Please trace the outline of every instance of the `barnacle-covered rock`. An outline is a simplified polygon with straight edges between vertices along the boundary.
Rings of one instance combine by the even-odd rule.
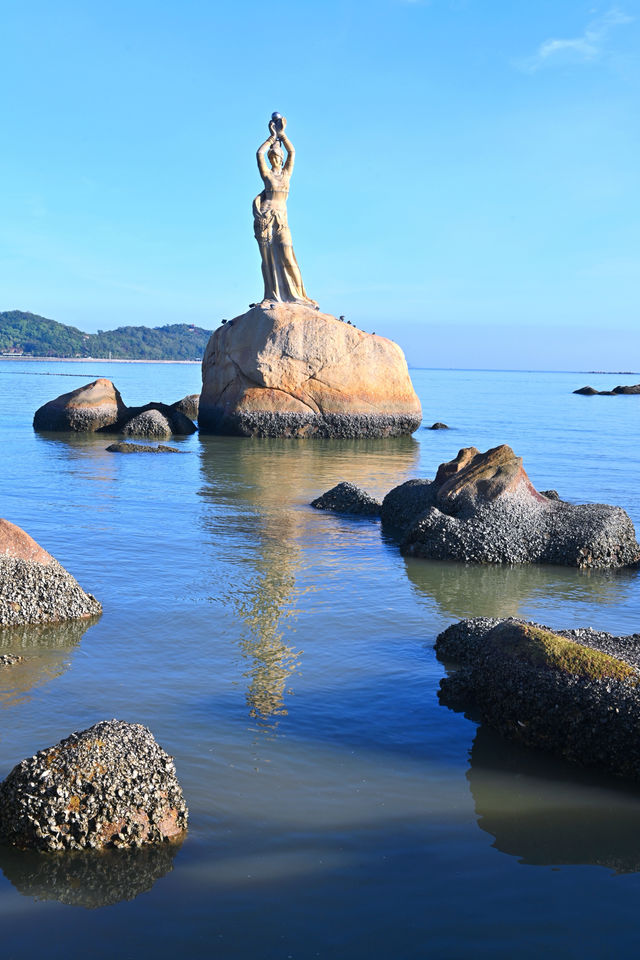
[[[88,729],[71,735],[54,746],[43,750],[17,764],[0,786],[0,840],[18,847],[50,851],[112,847],[137,847],[146,844],[181,839],[187,827],[188,813],[172,759],[157,743],[146,726],[114,720],[100,722]]]

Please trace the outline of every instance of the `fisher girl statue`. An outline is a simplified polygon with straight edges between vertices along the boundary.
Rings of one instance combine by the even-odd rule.
[[[317,303],[307,295],[293,248],[290,230],[288,225],[286,204],[296,151],[286,134],[286,118],[277,113],[273,113],[269,125],[270,136],[257,150],[257,165],[265,187],[253,202],[254,230],[260,251],[264,290],[263,302],[269,301],[299,303],[317,307]],[[287,154],[285,159],[283,146]]]

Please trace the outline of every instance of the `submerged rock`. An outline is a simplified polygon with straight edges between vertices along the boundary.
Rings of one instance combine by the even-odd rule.
[[[597,395],[600,393],[596,389],[590,386],[585,386],[575,390],[572,393],[582,395],[588,396]]]
[[[382,522],[400,539],[402,552],[409,556],[474,562],[519,563],[555,563],[581,567],[615,567],[636,565],[640,560],[640,549],[631,520],[622,508],[601,504],[574,505],[536,492],[523,468],[522,461],[507,445],[501,445],[482,454],[474,447],[461,449],[454,460],[440,465],[434,481],[410,481],[392,490],[382,502]]]
[[[6,520],[0,520],[0,625],[15,625],[51,622],[95,616],[102,611],[101,605],[93,596],[84,592],[77,582],[62,566],[22,529]]]
[[[180,453],[181,451],[174,447],[161,444],[155,446],[144,444],[138,444],[124,441],[120,441],[109,445],[106,449],[109,452],[130,454],[137,453]]]
[[[619,873],[637,873],[640,869],[640,808],[635,784],[621,780],[607,783],[605,803],[601,771],[576,765],[568,769],[566,761],[507,740],[482,723],[477,730],[470,754],[470,763],[466,776],[473,799],[478,827],[491,835],[493,847],[522,863],[541,866],[556,866],[564,864],[597,865]]]
[[[436,422],[426,429],[432,430],[436,430],[451,429],[445,423],[441,422]]]
[[[342,482],[311,502],[311,506],[317,509],[343,513],[375,517],[380,517],[381,502],[375,499],[352,483]]]
[[[402,348],[386,338],[367,333],[304,304],[274,303],[257,305],[212,333],[202,364],[203,384],[199,409],[199,429],[205,433],[228,433],[246,436],[316,437],[337,437],[341,438],[395,436],[412,433],[421,423],[421,407],[410,378]]]
[[[12,666],[18,663],[22,663],[25,659],[21,655],[15,654],[2,654],[0,657],[0,667]]]
[[[116,429],[127,413],[127,408],[123,402],[120,394],[111,381],[105,378],[99,378],[91,383],[51,400],[39,408],[34,415],[33,425],[36,430],[53,431],[95,432]]]
[[[182,838],[187,827],[188,813],[172,760],[157,743],[149,730],[142,725],[112,720],[98,723],[19,763],[0,785],[0,840],[18,847],[48,851],[111,847],[133,847]]]
[[[459,669],[442,681],[440,695],[444,704],[456,706],[472,705],[483,721],[507,738],[588,766],[594,766],[620,776],[640,781],[640,743],[636,735],[640,720],[640,635],[618,637],[588,629],[554,632],[543,626],[513,619],[503,620],[476,618],[453,625],[437,637],[436,651],[440,659],[457,662]]]

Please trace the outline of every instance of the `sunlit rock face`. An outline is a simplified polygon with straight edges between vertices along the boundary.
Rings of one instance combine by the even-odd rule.
[[[38,431],[51,432],[93,433],[103,432],[164,439],[174,435],[188,435],[194,433],[196,428],[193,422],[182,410],[189,401],[192,409],[197,407],[189,397],[170,405],[153,401],[142,406],[127,407],[118,391],[110,380],[101,378],[95,381],[48,402],[39,408],[34,415],[33,427]]]
[[[46,551],[22,529],[4,519],[0,519],[0,626],[9,626],[60,621],[95,616],[102,612],[101,605],[92,595],[85,593],[75,579]]]
[[[149,730],[141,725],[112,720],[101,722],[25,759],[14,768],[0,786],[0,840],[21,848],[51,851],[111,847],[134,847],[182,838],[187,827],[188,813],[172,759],[157,743]]]
[[[410,380],[405,357],[399,346],[388,339],[368,333],[304,304],[262,303],[216,330],[209,341],[202,364],[203,384],[199,408],[199,429],[205,433],[227,433],[247,436],[318,437],[369,437],[411,434],[421,423],[421,407]]]
[[[35,430],[54,431],[93,432],[116,425],[125,416],[127,409],[118,391],[110,380],[102,377],[95,381],[49,401],[37,410],[34,417],[34,426]]]
[[[393,489],[384,499],[381,514],[383,524],[399,538],[402,552],[407,556],[487,563],[556,563],[585,568],[634,566],[640,561],[640,549],[631,519],[622,508],[603,504],[570,504],[559,499],[553,490],[549,496],[538,492],[529,479],[520,458],[506,444],[481,453],[474,447],[461,449],[455,459],[440,465],[434,481],[412,480]]]

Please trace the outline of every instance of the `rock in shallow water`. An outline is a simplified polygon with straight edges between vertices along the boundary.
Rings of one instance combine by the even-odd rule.
[[[636,565],[640,560],[640,549],[631,520],[622,508],[601,504],[573,505],[535,491],[523,467],[521,459],[506,444],[481,454],[476,448],[462,448],[454,460],[440,465],[434,481],[410,481],[395,488],[384,498],[381,515],[383,524],[400,539],[402,552],[408,556],[486,563],[554,563],[582,567],[615,567]]]
[[[318,437],[340,438],[394,436],[412,433],[421,423],[421,408],[400,346],[385,338],[366,333],[306,305],[290,303],[260,304],[212,333],[202,364],[203,384],[199,408],[199,429],[205,433],[229,433],[247,436]]]
[[[640,395],[640,384],[632,385],[618,385],[611,390],[599,391],[589,385],[572,391],[575,394],[590,396],[596,395],[605,396],[628,395]]]
[[[380,517],[381,502],[373,498],[355,485],[348,482],[342,482],[311,502],[311,506],[317,509],[349,514],[376,517]]]
[[[155,446],[122,441],[111,444],[106,448],[107,452],[130,454],[141,453],[180,453],[181,451],[174,447],[161,444]]]
[[[126,414],[127,409],[119,393],[111,381],[105,378],[100,378],[91,383],[51,400],[38,409],[34,416],[33,426],[37,430],[54,431],[93,432],[114,429]]]
[[[435,648],[439,658],[456,662],[459,666],[452,676],[442,681],[440,695],[444,704],[456,707],[473,704],[483,721],[507,738],[588,766],[594,766],[620,776],[640,781],[640,744],[636,735],[640,719],[640,635],[618,637],[588,629],[553,632],[546,627],[513,619],[503,620],[476,618],[453,625],[438,636]]]
[[[165,439],[173,435],[189,435],[196,432],[196,427],[192,421],[174,405],[170,406],[165,404],[153,402],[142,407],[130,409],[127,420],[123,423],[121,431],[124,435]]]
[[[86,730],[77,733],[19,763],[0,785],[0,840],[18,847],[49,851],[110,847],[133,847],[181,838],[187,827],[188,813],[172,760],[157,743],[149,730],[142,725],[112,720],[101,722]]]
[[[0,520],[0,626],[8,626],[52,622],[97,616],[103,608],[91,594],[85,593],[77,582],[59,563],[20,528],[6,520]]]
[[[151,402],[143,406],[129,408],[123,402],[120,394],[110,380],[102,378],[48,402],[36,411],[33,423],[35,430],[58,431],[121,433],[133,435],[155,437],[161,439],[168,438],[171,434],[188,435],[196,431],[195,425],[185,413],[185,409],[197,410],[198,395],[192,395],[170,405],[158,402]]]
[[[180,400],[171,405],[173,409],[184,415],[193,421],[198,419],[200,394],[192,394],[186,396]]]
[[[167,418],[158,410],[152,409],[138,414],[130,419],[123,427],[121,432],[126,436],[136,436],[157,439],[169,439],[172,435],[172,431],[171,426]]]

